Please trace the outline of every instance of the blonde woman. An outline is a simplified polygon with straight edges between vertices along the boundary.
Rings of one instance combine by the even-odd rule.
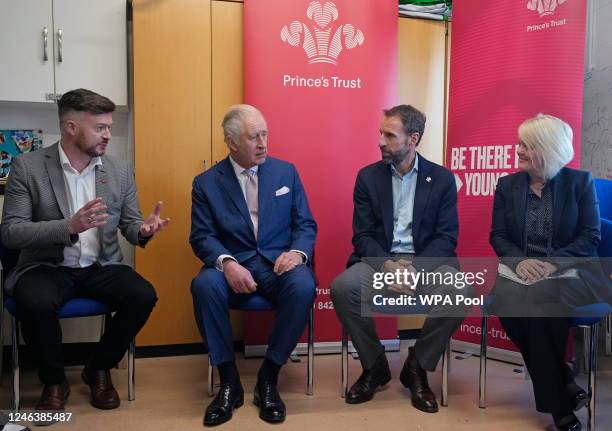
[[[499,277],[493,292],[495,299],[489,311],[500,316],[501,323],[512,341],[519,347],[532,379],[537,411],[551,413],[558,430],[577,431],[582,427],[573,412],[589,402],[587,393],[575,383],[573,374],[564,361],[569,327],[573,309],[578,306],[601,301],[612,302],[609,285],[602,282],[600,266],[596,259],[600,235],[600,223],[598,202],[590,173],[565,167],[573,158],[573,132],[568,124],[556,117],[540,114],[523,122],[518,129],[519,144],[517,151],[520,172],[500,178],[495,194],[490,242],[501,261],[512,269],[523,283],[513,282]],[[545,280],[548,276],[565,271],[570,268],[577,269],[578,278],[558,280]]]

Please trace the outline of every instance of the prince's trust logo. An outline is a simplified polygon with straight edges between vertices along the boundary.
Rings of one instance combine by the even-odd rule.
[[[527,4],[527,9],[537,12],[540,18],[553,15],[556,11],[558,6],[568,1],[569,0],[529,0]],[[556,17],[559,19],[549,19],[545,21],[540,20],[536,23],[528,25],[526,29],[528,33],[558,28],[567,24],[567,18],[562,18]]]
[[[558,6],[566,2],[568,0],[529,0],[527,4],[527,8],[533,11],[537,11],[540,17],[554,14],[555,11]]]
[[[343,49],[350,50],[363,44],[365,40],[363,32],[351,24],[340,25],[334,29],[332,23],[338,20],[339,13],[335,4],[331,2],[326,2],[322,5],[319,1],[312,1],[307,8],[306,15],[313,23],[312,27],[298,20],[292,22],[281,29],[281,40],[295,47],[301,46],[305,51],[309,64],[318,63],[327,63],[336,65],[339,56]]]

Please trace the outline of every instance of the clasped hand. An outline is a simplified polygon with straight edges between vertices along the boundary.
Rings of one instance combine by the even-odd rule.
[[[391,273],[395,274],[397,270],[403,271],[406,270],[411,273],[416,273],[416,269],[412,264],[412,262],[404,259],[400,259],[396,261],[390,260],[385,261],[382,268],[384,272]],[[393,292],[401,294],[414,295],[416,286],[414,286],[409,282],[411,281],[406,279],[404,283],[396,283],[388,284],[387,288]]]
[[[518,264],[516,268],[516,272],[519,277],[529,284],[535,283],[543,279],[556,271],[557,268],[552,264],[548,262],[535,259],[525,259]]]

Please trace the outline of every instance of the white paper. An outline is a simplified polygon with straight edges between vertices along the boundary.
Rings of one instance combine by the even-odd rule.
[[[520,278],[512,269],[503,263],[499,263],[498,268],[498,274],[503,277],[513,281],[522,285],[530,285],[536,283],[529,283]],[[551,279],[566,279],[579,278],[577,270],[572,268],[566,270],[561,273],[556,273],[552,275],[546,277],[542,280]]]

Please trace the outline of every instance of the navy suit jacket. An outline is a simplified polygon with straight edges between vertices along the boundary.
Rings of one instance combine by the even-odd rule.
[[[550,183],[553,190],[553,210],[551,256],[558,257],[597,257],[597,248],[601,238],[599,208],[591,173],[563,167]],[[490,242],[497,255],[504,258],[505,263],[514,269],[518,263],[526,257],[525,230],[527,195],[529,184],[528,174],[524,172],[517,173],[500,178],[497,184],[494,201]]]
[[[458,235],[457,196],[456,185],[453,174],[445,168],[429,161],[419,154],[417,181],[414,202],[412,232],[416,258],[413,263],[416,269],[432,270],[443,264],[458,267],[455,251]],[[347,266],[354,264],[362,258],[375,257],[390,257],[393,237],[393,195],[391,167],[380,160],[361,169],[357,177],[354,192],[353,239],[354,253],[350,256]]]
[[[268,156],[264,163],[258,167],[258,200],[259,204],[258,231],[258,239],[254,236],[252,223],[244,196],[229,158],[224,159],[209,170],[194,178],[192,192],[192,220],[190,243],[195,253],[207,267],[214,268],[217,258],[223,254],[231,255],[241,263],[259,254],[272,263],[282,252],[294,249],[304,252],[311,259],[316,236],[317,226],[311,214],[305,192],[295,167],[291,164]],[[276,194],[284,187],[289,190],[286,194]]]

